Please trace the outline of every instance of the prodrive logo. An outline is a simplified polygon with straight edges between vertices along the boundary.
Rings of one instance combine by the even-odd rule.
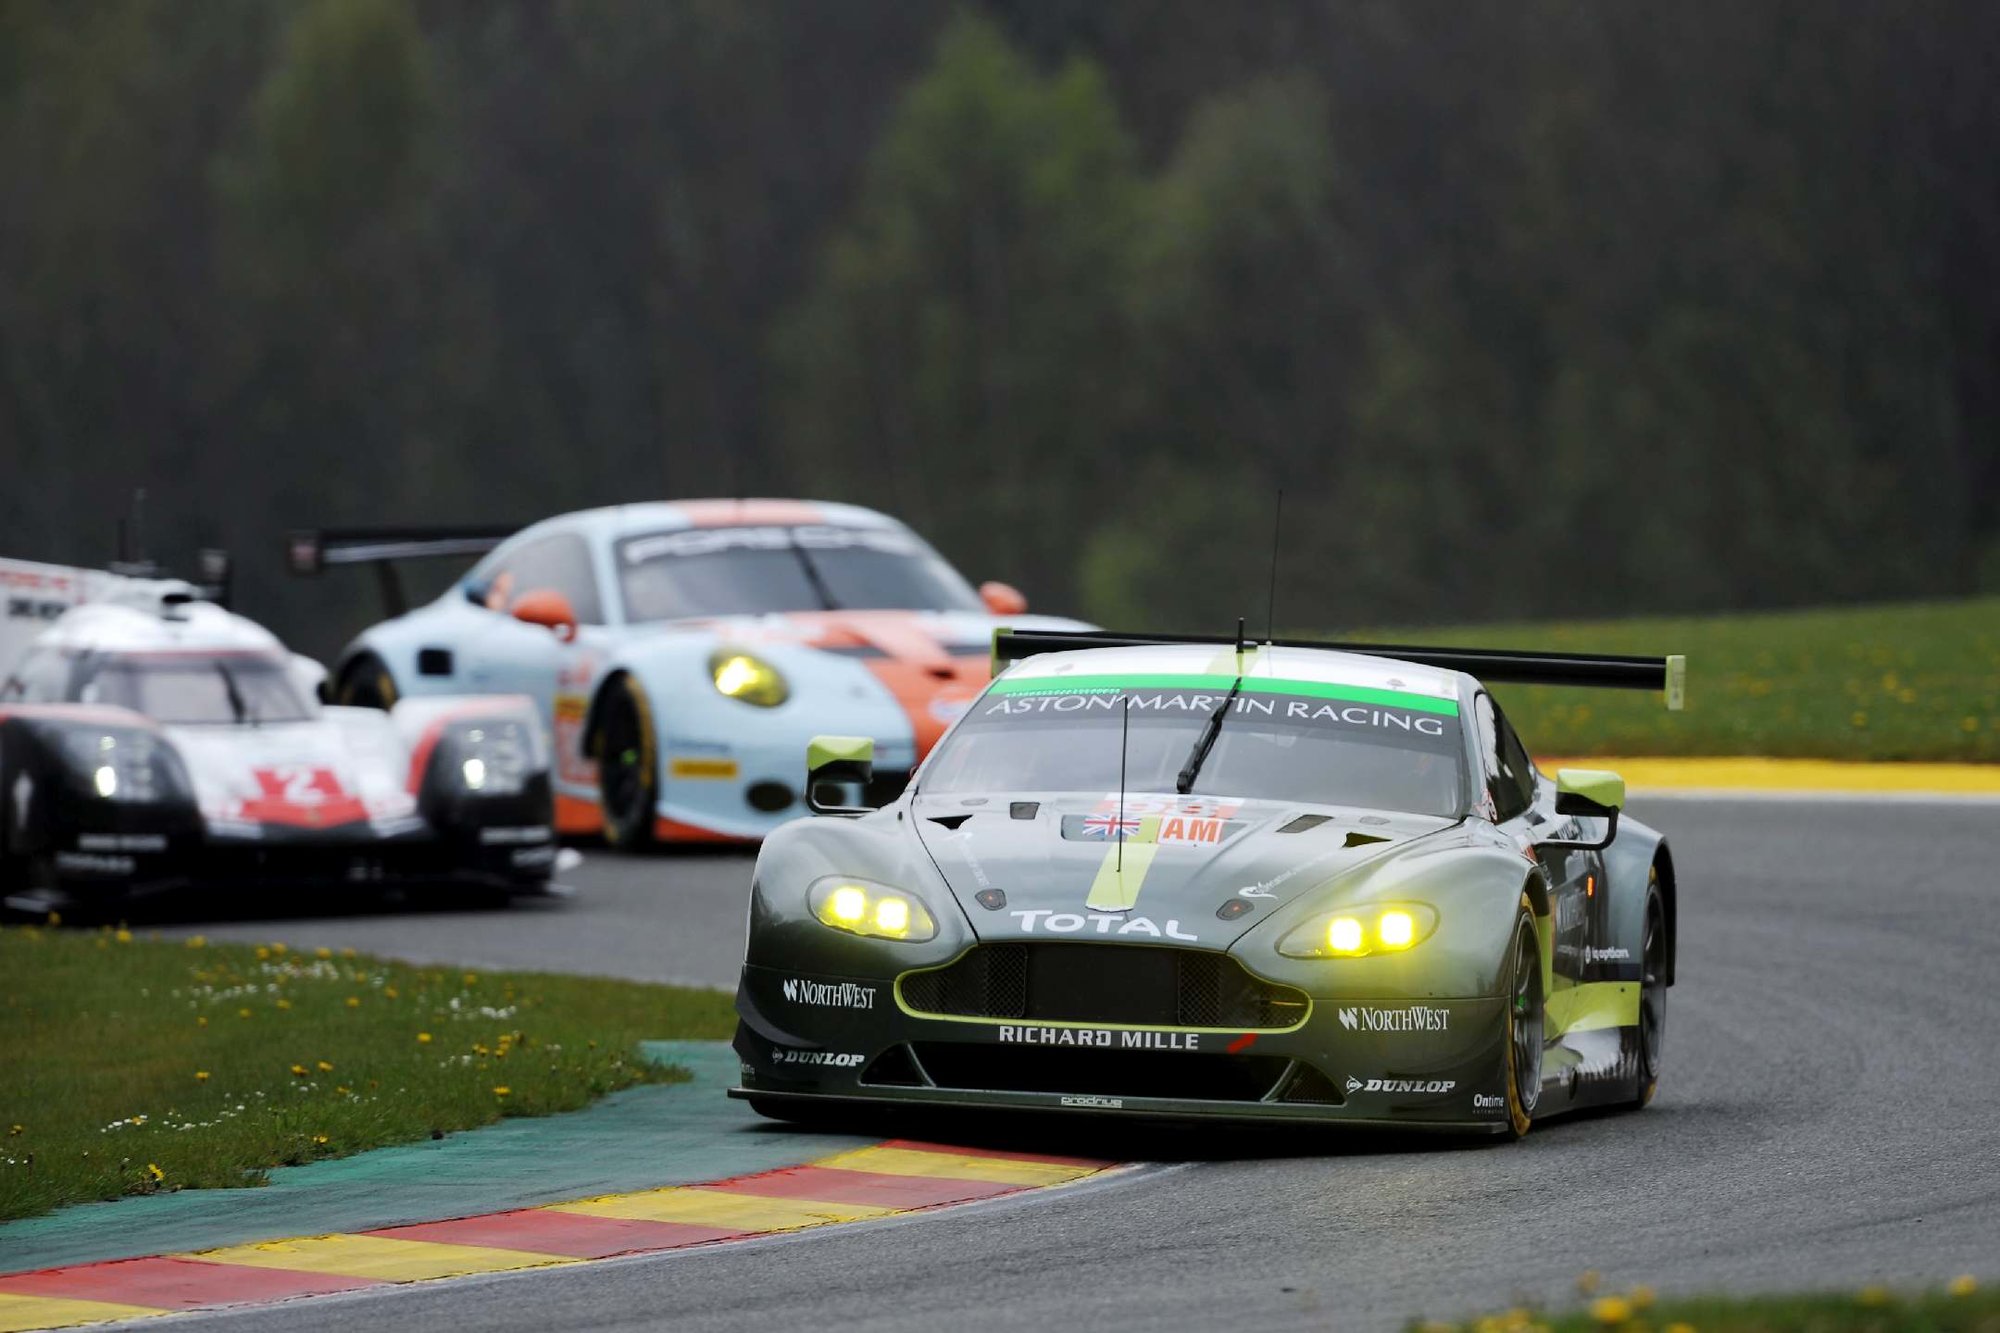
[[[1450,1011],[1421,1005],[1398,1008],[1343,1007],[1337,1013],[1342,1027],[1351,1031],[1384,1032],[1440,1032],[1448,1030]]]

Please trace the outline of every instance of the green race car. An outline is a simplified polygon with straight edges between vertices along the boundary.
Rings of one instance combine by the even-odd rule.
[[[1525,1134],[1534,1120],[1585,1106],[1644,1105],[1658,1086],[1667,988],[1674,982],[1676,890],[1673,860],[1660,834],[1620,815],[1625,791],[1616,774],[1585,769],[1542,776],[1480,679],[1660,689],[1679,706],[1684,660],[1177,639],[1002,631],[994,679],[890,805],[873,811],[839,803],[868,780],[869,741],[825,736],[813,744],[807,779],[817,817],[774,831],[757,860],[738,1001],[742,1096],[761,1112],[790,1119],[865,1102],[1017,1108],[1184,1118],[1281,1119]]]

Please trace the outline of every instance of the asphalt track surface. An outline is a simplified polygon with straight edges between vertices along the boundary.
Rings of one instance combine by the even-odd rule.
[[[1672,837],[1682,878],[1680,979],[1669,1000],[1668,1068],[1658,1100],[1647,1111],[1546,1124],[1519,1145],[1470,1145],[1225,1130],[1146,1132],[1079,1120],[1061,1139],[1072,1151],[1162,1162],[1106,1182],[903,1220],[573,1268],[475,1278],[191,1319],[203,1327],[342,1332],[361,1327],[542,1329],[968,1328],[1396,1328],[1413,1316],[1456,1318],[1522,1301],[1571,1304],[1581,1270],[1674,1293],[1916,1285],[1967,1271],[2000,1277],[2000,806],[1775,801],[1642,801],[1637,812]],[[727,982],[738,954],[747,860],[712,856],[629,861],[597,853],[575,874],[576,900],[513,912],[428,912],[182,925],[211,934],[362,946],[418,958]],[[1024,1130],[981,1126],[972,1133],[999,1146]]]

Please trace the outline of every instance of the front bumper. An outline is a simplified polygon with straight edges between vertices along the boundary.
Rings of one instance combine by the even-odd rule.
[[[742,1084],[730,1094],[775,1105],[848,1102],[1103,1113],[1170,1118],[1300,1121],[1500,1133],[1505,1127],[1504,1000],[1494,997],[1370,1002],[1366,997],[1313,995],[1309,1013],[1283,1030],[963,1017],[913,1011],[896,979],[814,976],[746,965],[739,985],[736,1048],[742,1063]]]
[[[162,834],[129,831],[80,833],[40,859],[43,883],[29,886],[79,900],[142,896],[189,887],[300,887],[329,889],[454,884],[530,893],[545,888],[554,868],[558,844],[548,825],[493,826],[441,833],[417,820],[415,826],[389,833],[364,824],[321,829],[241,828],[233,831]]]

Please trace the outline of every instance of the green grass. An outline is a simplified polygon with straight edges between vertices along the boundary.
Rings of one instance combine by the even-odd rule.
[[[268,1169],[471,1128],[509,1117],[570,1111],[619,1088],[684,1076],[638,1058],[640,1039],[722,1038],[732,1029],[731,1003],[725,994],[604,979],[424,968],[343,953],[136,939],[124,930],[87,933],[30,926],[0,929],[0,1209],[0,1220],[32,1215],[70,1203],[173,1189],[258,1185]]]
[[[1495,693],[1530,747],[1540,755],[1752,755],[1848,759],[2000,762],[2000,597],[1970,600],[1753,615],[1373,631],[1340,636],[1400,642],[1644,654],[1684,653],[1689,660],[1687,709],[1669,714],[1655,693],[1500,685]]]
[[[1601,1297],[1577,1311],[1550,1315],[1519,1309],[1470,1321],[1462,1326],[1427,1323],[1411,1325],[1412,1333],[2000,1333],[2000,1292],[1982,1291],[1970,1277],[1960,1277],[1945,1290],[1900,1296],[1877,1286],[1856,1293],[1745,1298],[1704,1297],[1654,1304],[1643,1288],[1632,1293]]]

